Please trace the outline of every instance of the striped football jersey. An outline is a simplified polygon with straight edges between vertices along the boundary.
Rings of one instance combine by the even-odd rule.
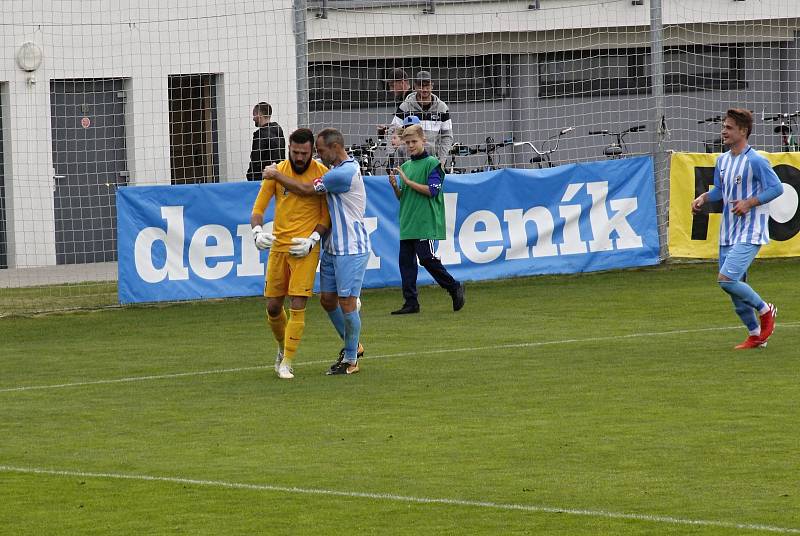
[[[365,186],[358,163],[352,158],[348,158],[340,163],[314,182],[316,191],[326,193],[327,203],[331,221],[331,230],[324,239],[323,248],[329,253],[335,255],[362,254],[370,252],[370,242],[365,222],[366,194]]]
[[[770,241],[768,228],[769,216],[768,203],[754,207],[744,215],[740,216],[733,213],[730,207],[734,201],[743,200],[756,196],[780,181],[768,161],[749,146],[741,154],[735,155],[730,151],[723,153],[717,160],[714,175],[714,185],[718,190],[713,197],[721,196],[723,203],[723,210],[718,241],[722,247],[737,243],[766,244]]]

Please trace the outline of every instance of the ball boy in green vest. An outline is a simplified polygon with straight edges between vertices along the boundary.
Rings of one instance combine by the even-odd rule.
[[[416,285],[418,272],[417,261],[429,272],[436,282],[450,294],[454,311],[460,310],[464,304],[464,285],[453,278],[434,254],[433,241],[446,239],[444,202],[442,187],[445,176],[439,160],[426,152],[424,130],[416,124],[405,128],[401,136],[410,159],[389,176],[389,181],[400,203],[399,216],[400,237],[399,262],[404,303],[402,307],[390,314],[409,314],[418,313],[420,309]]]

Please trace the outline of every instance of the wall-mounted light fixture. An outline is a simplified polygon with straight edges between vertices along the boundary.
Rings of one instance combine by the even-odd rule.
[[[34,85],[36,81],[34,72],[38,69],[42,61],[42,52],[40,47],[36,44],[32,42],[26,42],[21,45],[16,57],[18,67],[29,74],[28,75],[27,81],[29,85]]]

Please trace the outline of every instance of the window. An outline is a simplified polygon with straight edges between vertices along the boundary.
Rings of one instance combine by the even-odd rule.
[[[743,63],[740,57],[741,48],[737,47],[719,46],[690,46],[685,47],[666,49],[664,54],[665,58],[665,84],[667,92],[683,92],[703,90],[719,90],[742,89],[747,87],[745,80]]]
[[[374,106],[384,106],[394,101],[385,82],[389,72],[395,68],[403,68],[412,80],[419,70],[426,70],[431,73],[434,85],[433,92],[447,104],[496,100],[507,97],[510,84],[510,55],[488,55],[468,57],[433,58],[418,58],[410,60],[357,60],[341,62],[314,62],[309,64],[309,89],[310,111],[363,108]]]
[[[646,62],[648,56],[645,49],[613,49],[609,50],[595,50],[569,51],[546,54],[541,57],[538,67],[539,79],[539,98],[545,98],[588,96],[596,97],[629,94],[643,94],[648,92],[650,84]]]

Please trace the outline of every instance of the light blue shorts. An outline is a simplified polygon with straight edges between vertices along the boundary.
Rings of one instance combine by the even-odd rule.
[[[761,248],[761,245],[745,243],[737,243],[731,246],[721,246],[719,252],[719,262],[720,268],[719,272],[733,281],[739,281],[744,278],[750,266]]]
[[[338,297],[359,297],[367,264],[371,253],[343,255],[334,255],[322,250],[320,257],[320,292],[336,292]]]

